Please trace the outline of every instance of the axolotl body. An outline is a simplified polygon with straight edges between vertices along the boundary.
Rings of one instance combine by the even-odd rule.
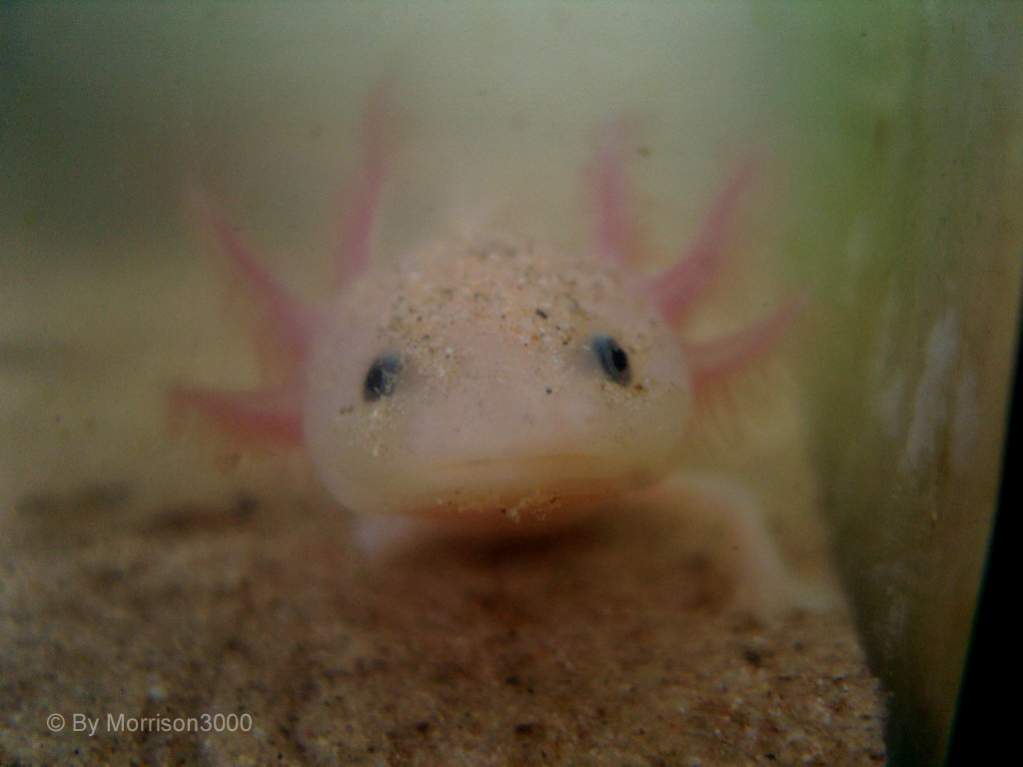
[[[754,362],[777,345],[799,302],[788,301],[758,323],[722,338],[698,343],[682,341],[674,329],[719,270],[738,204],[755,177],[755,163],[745,163],[717,197],[695,239],[678,263],[652,276],[636,270],[631,263],[635,229],[625,196],[624,166],[626,131],[620,122],[607,131],[587,176],[596,206],[597,231],[593,251],[575,255],[519,234],[484,231],[428,244],[393,263],[371,265],[369,245],[388,156],[383,101],[374,97],[365,115],[361,174],[336,261],[337,297],[325,307],[306,306],[269,274],[210,203],[201,203],[206,222],[259,310],[262,337],[284,363],[285,374],[259,390],[237,393],[181,386],[170,393],[173,406],[199,412],[225,430],[246,439],[303,447],[326,486],[340,504],[357,513],[412,516],[449,530],[517,535],[554,529],[662,481],[675,471],[695,402],[725,376]],[[775,562],[767,543],[753,543],[760,557]]]

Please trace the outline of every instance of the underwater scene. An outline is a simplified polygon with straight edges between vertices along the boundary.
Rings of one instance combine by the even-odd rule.
[[[2,765],[942,765],[948,750],[997,503],[1019,324],[1023,239],[1023,5],[1013,2],[441,2],[234,3],[14,2],[0,5],[0,757]]]

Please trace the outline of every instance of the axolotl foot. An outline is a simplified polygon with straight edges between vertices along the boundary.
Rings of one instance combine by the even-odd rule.
[[[684,517],[698,526],[708,526],[720,532],[717,539],[707,543],[708,552],[733,579],[734,587],[730,602],[731,608],[762,618],[768,618],[792,610],[823,612],[838,608],[843,602],[833,584],[801,578],[791,569],[782,555],[778,542],[767,524],[765,510],[760,500],[739,481],[728,477],[679,473],[671,477],[656,488],[643,494],[644,500]]]

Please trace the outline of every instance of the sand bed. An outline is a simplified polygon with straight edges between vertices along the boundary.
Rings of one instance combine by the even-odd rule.
[[[881,698],[845,613],[792,611],[766,622],[728,607],[733,578],[691,543],[695,531],[680,517],[633,509],[547,542],[484,549],[432,544],[372,559],[352,545],[348,518],[324,503],[240,495],[228,504],[136,508],[130,487],[114,484],[66,494],[25,498],[5,521],[3,561],[0,755],[4,764],[575,764],[612,765],[867,764],[884,762]],[[233,733],[107,732],[106,714],[174,718],[220,712],[251,714],[253,730]],[[75,711],[103,719],[94,737],[70,732]],[[69,718],[65,732],[48,733],[45,718],[55,712]]]

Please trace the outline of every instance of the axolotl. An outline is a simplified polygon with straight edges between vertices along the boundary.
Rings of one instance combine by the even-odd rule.
[[[261,336],[284,364],[284,374],[259,390],[235,392],[178,386],[170,394],[173,407],[195,411],[240,438],[303,448],[336,502],[359,514],[411,516],[448,530],[515,535],[552,530],[666,480],[676,469],[690,417],[701,394],[770,351],[789,325],[800,302],[788,300],[755,324],[724,337],[697,343],[682,339],[675,329],[721,268],[738,204],[756,175],[756,162],[744,163],[712,204],[697,236],[677,263],[651,276],[633,267],[636,228],[626,196],[624,122],[606,131],[587,176],[595,207],[596,234],[591,252],[570,253],[521,235],[489,231],[429,243],[391,264],[371,264],[370,243],[389,154],[383,100],[375,97],[366,110],[360,175],[336,260],[337,296],[324,307],[303,303],[265,269],[211,203],[201,203],[207,225],[259,310]],[[759,524],[740,514],[741,535],[771,571],[781,571]]]

